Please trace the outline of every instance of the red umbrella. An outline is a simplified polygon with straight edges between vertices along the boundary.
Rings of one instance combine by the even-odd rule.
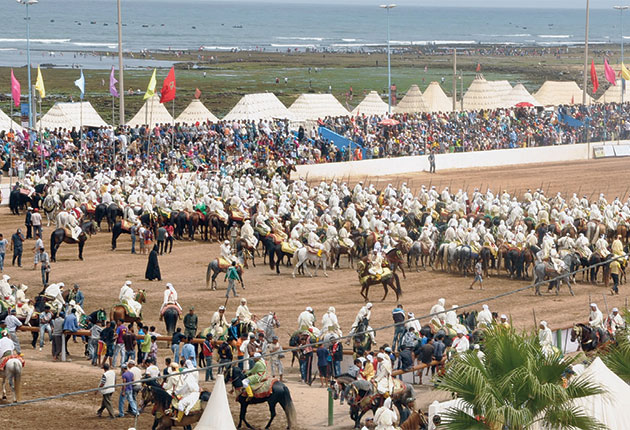
[[[521,103],[517,103],[515,106],[520,108],[521,107],[531,107],[535,106],[531,103],[527,102],[519,102]]]
[[[378,124],[382,125],[387,126],[394,126],[399,124],[399,121],[398,121],[394,119],[388,118],[383,120]]]

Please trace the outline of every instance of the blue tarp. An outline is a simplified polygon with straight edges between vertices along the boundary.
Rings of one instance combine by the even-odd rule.
[[[362,146],[355,142],[350,140],[327,128],[322,126],[320,126],[318,130],[321,137],[333,143],[336,147],[347,153],[349,146],[353,152],[357,147],[361,150],[363,154],[363,158],[366,158],[365,150]]]
[[[572,127],[576,128],[581,127],[584,125],[582,121],[580,121],[569,115],[561,112],[560,113],[559,111],[558,116],[560,122]]]

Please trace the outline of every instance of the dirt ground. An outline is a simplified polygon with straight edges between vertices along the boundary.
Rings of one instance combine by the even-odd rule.
[[[87,242],[83,262],[77,260],[77,248],[63,244],[51,271],[51,282],[79,283],[86,297],[84,309],[89,313],[99,307],[109,308],[117,299],[120,288],[126,279],[133,280],[133,288],[146,288],[148,301],[142,309],[148,324],[164,331],[164,325],[157,320],[165,282],[172,282],[178,290],[180,302],[184,308],[194,305],[199,316],[199,327],[206,327],[213,312],[225,302],[225,285],[219,277],[219,291],[213,292],[204,286],[207,262],[219,255],[218,243],[176,242],[172,254],[159,257],[163,282],[151,282],[143,280],[148,256],[130,254],[130,237],[121,237],[117,251],[110,251],[111,237],[106,228]],[[431,184],[439,188],[448,185],[453,189],[480,187],[483,191],[489,185],[494,192],[502,188],[520,193],[529,188],[543,187],[549,195],[558,191],[594,195],[604,192],[609,199],[627,194],[630,177],[629,160],[618,159],[456,171],[444,171],[431,175],[424,173],[402,177],[366,178],[383,185],[405,181],[414,188]],[[318,322],[329,306],[335,306],[342,327],[346,333],[363,303],[356,274],[343,258],[341,270],[329,271],[327,276],[291,278],[290,269],[282,267],[279,277],[259,260],[259,265],[246,271],[244,276],[246,291],[239,290],[240,295],[247,298],[251,310],[258,315],[274,310],[283,326],[278,330],[282,345],[288,345],[289,333],[295,330],[298,315],[307,305],[314,308]],[[575,298],[564,289],[560,294],[537,297],[529,290],[489,302],[490,310],[509,315],[517,327],[533,329],[533,310],[538,320],[545,319],[553,329],[586,319],[589,301],[597,301],[602,309],[623,306],[627,300],[626,286],[622,286],[620,296],[601,296],[608,293],[602,285],[577,284]],[[447,307],[477,301],[527,285],[525,281],[510,280],[503,276],[493,276],[484,283],[484,291],[467,289],[472,279],[429,269],[418,273],[409,269],[402,283],[404,295],[401,302],[407,310],[423,316],[440,297],[446,298]],[[97,429],[126,429],[134,426],[131,418],[111,421],[94,416],[100,401],[99,395],[90,394],[0,410],[0,427],[15,429],[30,429],[50,425],[57,430],[87,427]],[[94,387],[98,384],[101,372],[82,359],[83,345],[70,343],[72,363],[52,363],[48,341],[42,352],[29,348],[30,333],[21,333],[27,363],[24,372],[23,399],[30,399]],[[297,368],[290,368],[290,362],[286,359],[287,379],[296,406],[300,428],[308,429],[326,427],[327,392],[317,382],[311,387],[298,384]],[[11,267],[9,251],[4,271],[12,276],[12,282],[29,285],[28,295],[33,296],[41,289],[40,272],[32,270],[32,240],[25,243],[23,268]],[[391,311],[397,303],[391,295],[381,303],[382,292],[376,287],[369,296],[374,302],[371,325],[377,327],[391,323]],[[23,217],[12,216],[5,206],[0,211],[0,231],[8,238],[23,222]],[[425,408],[434,400],[448,397],[424,386],[418,388],[418,406]],[[335,403],[335,428],[344,429],[351,428],[347,407]],[[250,423],[263,427],[269,417],[266,406],[253,406],[250,410]],[[377,343],[391,343],[393,330],[377,332]],[[145,412],[138,421],[138,429],[149,429],[153,419]],[[272,428],[284,428],[286,423],[281,410]],[[232,316],[238,303],[229,298],[227,315]],[[168,353],[163,345],[158,354],[160,367]],[[52,228],[45,228],[44,236],[47,246]],[[237,410],[234,401],[230,399],[233,416]]]

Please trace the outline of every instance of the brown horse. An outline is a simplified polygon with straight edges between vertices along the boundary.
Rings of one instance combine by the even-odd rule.
[[[385,256],[385,260],[394,273],[399,266],[401,271],[402,271],[403,279],[406,279],[406,275],[404,269],[404,265],[403,252],[398,247],[394,247],[387,252]]]
[[[396,295],[397,302],[402,294],[402,291],[399,278],[397,274],[392,272],[392,276],[385,279],[381,278],[377,280],[369,274],[366,263],[362,260],[358,262],[357,271],[361,286],[362,287],[360,293],[367,303],[368,299],[370,286],[381,284],[384,289],[384,295],[381,301],[384,301],[388,293],[388,287],[392,289]]]
[[[181,422],[177,420],[178,410],[172,408],[172,396],[155,382],[152,382],[144,385],[141,391],[141,400],[139,405],[140,409],[152,403],[156,406],[153,411],[155,418],[153,428],[160,430],[170,429],[174,427],[192,428],[200,419],[211,394],[207,391],[203,391],[200,395],[201,407],[199,411],[192,411],[187,415],[182,416]]]
[[[332,244],[331,251],[331,265],[333,270],[340,267],[339,265],[340,261],[341,255],[348,255],[348,260],[349,266],[354,270],[354,258],[357,257],[355,248],[350,248],[346,246],[340,244],[336,239]]]
[[[78,254],[79,260],[83,260],[83,250],[88,237],[96,233],[96,225],[94,221],[89,221],[81,224],[81,233],[76,240],[68,234],[64,228],[58,228],[52,232],[50,240],[50,258],[52,262],[56,262],[56,255],[58,249],[62,243],[73,244],[78,245]]]
[[[132,317],[128,315],[126,310],[124,306],[120,304],[113,306],[110,312],[110,320],[115,321],[122,320],[126,323],[133,323],[140,324],[142,320],[141,316]],[[136,293],[135,300],[142,304],[146,302],[146,294],[145,290],[141,289]]]

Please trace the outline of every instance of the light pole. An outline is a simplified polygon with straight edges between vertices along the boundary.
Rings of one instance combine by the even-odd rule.
[[[389,15],[390,9],[396,8],[396,4],[389,4],[387,5],[380,5],[380,8],[386,9],[387,13],[387,51],[388,73],[388,113],[391,114],[391,100],[392,102],[391,93],[391,72],[390,49],[390,26]]]
[[[588,62],[588,48],[589,26],[589,0],[586,0],[586,12],[585,35],[585,42],[584,59],[583,82],[583,88],[582,103],[585,107],[587,98],[587,80],[588,72],[587,74]]]
[[[119,67],[119,121],[121,126],[125,124],[125,119],[124,88],[124,74],[123,61],[122,38],[122,25],[121,0],[117,0],[118,24],[118,45]]]
[[[26,11],[26,26],[27,48],[27,63],[28,85],[28,97],[29,115],[28,117],[29,129],[33,128],[32,100],[31,75],[30,47],[30,26],[29,5],[33,5],[38,3],[38,0],[15,0],[19,3],[25,5]]]

